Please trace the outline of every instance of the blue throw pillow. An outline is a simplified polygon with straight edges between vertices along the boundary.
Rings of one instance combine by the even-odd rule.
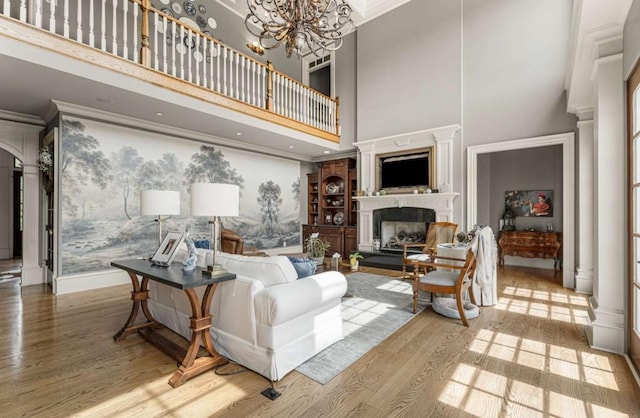
[[[194,242],[196,248],[206,249],[210,249],[210,241],[207,239],[195,239]]]
[[[310,276],[316,273],[317,267],[316,263],[312,260],[305,258],[289,257],[288,255],[287,259],[288,258],[294,267],[298,275],[298,279]]]

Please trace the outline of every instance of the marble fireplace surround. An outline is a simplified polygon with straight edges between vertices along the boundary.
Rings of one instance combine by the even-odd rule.
[[[411,133],[357,142],[353,144],[359,149],[359,160],[360,164],[359,181],[361,190],[375,190],[376,178],[376,155],[394,152],[405,151],[409,153],[413,150],[433,146],[435,150],[436,177],[434,183],[438,185],[439,193],[426,194],[389,194],[382,196],[364,196],[354,197],[358,202],[358,251],[371,251],[374,237],[373,210],[392,207],[416,207],[433,209],[436,214],[436,221],[453,222],[453,201],[460,194],[451,191],[453,167],[453,159],[452,147],[455,134],[460,129],[460,125],[450,125]]]

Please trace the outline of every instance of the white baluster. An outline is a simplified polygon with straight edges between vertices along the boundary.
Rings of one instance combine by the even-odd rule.
[[[116,36],[117,32],[117,0],[113,0],[112,3],[112,52],[114,55],[118,55],[117,38]]]
[[[175,21],[171,21],[172,26],[171,37],[172,40],[171,43],[172,67],[172,75],[176,77],[176,47],[175,42],[177,30]]]
[[[139,11],[139,7],[138,3],[134,2],[133,5],[133,37],[132,35],[133,43],[133,61],[137,63],[139,58],[138,45],[138,41],[137,26]],[[163,38],[163,44],[165,43]],[[166,72],[166,67],[165,70]]]
[[[36,0],[35,9],[35,23],[36,27],[41,28],[42,28],[42,1],[44,0]],[[9,15],[10,10],[9,9],[9,0],[5,0],[5,14]]]
[[[215,45],[211,39],[207,39],[207,43],[210,47],[205,49],[205,54],[208,50],[209,54],[209,87],[212,91],[216,89],[216,85],[214,84],[213,73],[213,48],[215,48]]]
[[[309,90],[310,89],[306,88],[303,91],[303,121],[305,124],[309,124]]]
[[[50,5],[49,31],[53,33],[55,33],[56,19],[55,20],[56,1],[52,1],[49,3]],[[23,0],[21,1],[20,10],[20,20],[22,21],[26,21],[26,2]],[[23,20],[23,6],[25,7],[24,12],[25,17]]]
[[[226,46],[223,50],[224,51],[223,66],[223,95],[227,95],[228,90],[227,85],[228,85],[227,76],[227,56],[228,54]]]
[[[10,16],[10,1],[8,0],[4,0],[3,3],[3,15],[11,17]]]
[[[201,40],[200,42],[201,37],[202,36],[198,35],[198,45],[202,45],[201,60],[202,66],[201,64],[202,70],[202,85],[206,88],[208,83],[207,72],[207,68],[206,49],[207,41],[206,37],[202,37],[202,43],[200,44]],[[200,54],[200,47],[198,47],[198,51]]]
[[[101,49],[106,52],[106,0],[101,0]]]
[[[167,40],[169,32],[170,31],[166,16],[162,15],[162,25],[163,29],[162,38],[162,49],[163,65],[163,69],[162,71],[166,74],[168,74],[168,70],[167,47]]]
[[[235,97],[240,100],[240,79],[239,75],[240,65],[240,55],[236,53],[235,56],[236,56],[235,63],[236,90],[236,94]]]
[[[187,51],[185,55],[187,56],[188,62],[188,80],[191,84],[192,80],[192,64],[193,58],[192,54],[193,50],[192,46],[192,33],[191,29],[188,29],[187,34],[188,38],[187,43]]]
[[[26,22],[27,14],[27,1],[25,0],[20,0],[19,11],[19,17],[20,21],[25,22]],[[10,8],[5,8],[5,11],[6,9],[8,15],[10,15]],[[54,25],[54,29],[55,31],[55,27]]]
[[[324,115],[324,120],[323,129],[325,130],[329,130],[328,121],[329,117],[328,110],[328,99],[324,96],[323,95]]]
[[[77,0],[77,18],[76,27],[77,25],[76,32],[76,40],[79,42],[83,42],[83,38],[82,17],[82,0]]]
[[[200,85],[200,67],[198,63],[198,61],[196,61],[196,84]],[[196,47],[195,52],[196,50],[199,54],[200,48],[200,35],[198,34],[196,34]]]
[[[65,38],[69,38],[69,7],[68,0],[64,0],[63,15],[63,34]]]
[[[122,12],[123,20],[123,46],[122,55],[125,59],[129,59],[128,50],[128,17],[127,19],[129,0],[123,0],[123,14]],[[156,62],[157,60],[157,49],[155,49],[154,53],[156,56]],[[153,27],[157,29],[157,26]],[[156,38],[157,36],[157,30],[156,32]],[[157,67],[157,61],[156,63],[156,69]],[[154,15],[158,15],[154,13]],[[157,18],[156,21],[157,24]]]
[[[153,36],[154,41],[153,50],[153,60],[154,64],[152,68],[159,69],[158,48],[159,33],[158,28],[158,14],[154,12],[153,15],[153,21],[154,23],[153,28],[154,38]]]
[[[242,86],[241,93],[242,99],[240,99],[244,102],[249,102],[248,98],[247,85],[247,75],[245,67],[246,67],[245,57],[244,56],[240,56],[241,62],[242,82]]]
[[[221,91],[220,72],[220,71],[221,49],[219,44],[216,44],[217,54],[215,58],[216,58],[216,71],[217,85],[217,89],[215,89],[219,92]]]
[[[251,104],[255,105],[257,104],[256,91],[256,68],[257,64],[255,61],[251,61],[251,69],[252,73],[251,77],[252,81],[251,96]]]
[[[180,78],[184,80],[185,78],[184,74],[185,70],[184,65],[184,60],[186,53],[187,52],[184,52],[180,54]],[[178,41],[180,42],[181,48],[184,51],[186,48],[186,46],[184,38],[184,26],[180,25],[180,36]]]
[[[94,22],[95,18],[94,9],[94,2],[90,0],[89,5],[89,44],[91,47],[95,47],[95,37]],[[78,0],[81,1],[83,0]]]

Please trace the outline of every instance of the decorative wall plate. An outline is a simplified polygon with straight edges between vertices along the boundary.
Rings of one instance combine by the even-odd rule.
[[[207,21],[208,24],[211,29],[215,29],[217,28],[217,24],[216,20],[212,17],[209,17]]]
[[[196,22],[201,29],[203,29],[207,27],[207,23],[204,17],[198,15],[195,19],[196,19]]]
[[[341,225],[344,221],[344,213],[342,212],[338,212],[334,215],[333,220],[334,224],[339,225]]]
[[[172,10],[168,8],[165,8],[161,9],[161,12],[167,15],[175,18],[175,16]]]
[[[206,14],[206,7],[204,5],[200,4],[199,6],[198,4],[198,11],[202,14]]]
[[[175,2],[174,1],[171,5],[171,8],[175,14],[180,14],[183,12],[183,8],[182,7],[179,3]]]
[[[189,1],[185,1],[183,4],[183,7],[186,15],[187,14],[189,16],[195,16],[197,11],[195,5]]]
[[[338,185],[334,183],[328,183],[326,187],[326,192],[329,194],[333,194],[338,193],[340,189]]]
[[[200,30],[198,25],[195,21],[190,18],[186,17],[182,17],[178,19],[179,21],[188,27],[193,30]]]

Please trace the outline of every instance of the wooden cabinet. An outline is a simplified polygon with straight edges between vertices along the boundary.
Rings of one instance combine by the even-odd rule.
[[[308,224],[317,224],[319,219],[319,180],[319,175],[317,172],[307,174],[307,181],[308,199],[307,197],[308,207],[307,211],[308,215]]]
[[[353,184],[357,183],[357,178],[354,182],[355,172],[355,160],[350,158],[323,162],[320,165],[320,179],[319,189],[320,213],[316,223],[320,225],[336,225],[353,226],[357,224],[357,212],[353,210],[352,203],[352,198]]]
[[[501,231],[498,236],[499,256],[500,264],[504,264],[504,255],[532,258],[554,259],[554,269],[560,265],[562,234],[559,232],[518,231]]]
[[[305,240],[314,232],[318,232],[321,239],[330,243],[330,246],[325,255],[329,257],[338,251],[344,259],[353,251],[357,251],[357,228],[352,226],[318,225],[303,225],[303,240]]]
[[[350,158],[321,162],[318,173],[307,173],[308,212],[308,223],[303,226],[303,241],[313,232],[318,232],[321,239],[330,242],[330,248],[325,255],[330,256],[337,252],[345,257],[352,251],[357,251],[357,202],[351,197],[355,196],[357,188],[357,174],[355,166],[355,159]]]

